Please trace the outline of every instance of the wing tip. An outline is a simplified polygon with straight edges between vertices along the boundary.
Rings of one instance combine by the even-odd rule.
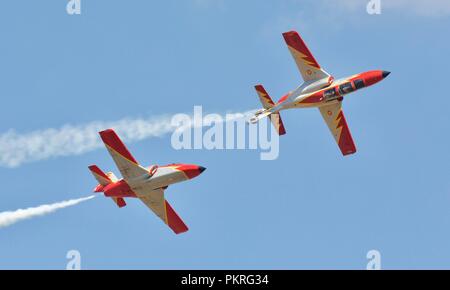
[[[340,148],[343,155],[346,156],[353,154],[357,152],[356,146],[354,142],[353,137],[351,133],[343,111],[344,110],[340,110],[340,111],[337,118],[339,121],[338,125],[342,128],[338,143],[339,148]]]
[[[102,140],[106,143],[110,141],[111,141],[112,138],[119,138],[116,132],[112,129],[105,129],[107,130],[100,131],[99,134]]]
[[[105,145],[106,145],[118,153],[123,157],[132,162],[136,164],[139,164],[136,160],[131,154],[123,142],[117,134],[113,129],[107,129],[99,132],[101,138]]]
[[[167,225],[173,230],[176,235],[187,232],[189,229],[188,227],[174,210],[171,206],[166,199],[165,203],[166,207],[167,219]]]
[[[189,231],[189,229],[186,225],[186,228],[181,230],[177,231],[174,230],[175,234],[177,234],[177,235],[185,233]]]
[[[297,35],[299,36],[298,32],[294,30],[292,30],[282,33],[283,37],[286,37],[284,38],[292,36],[297,36]]]
[[[356,149],[351,149],[353,150],[346,151],[342,151],[343,156],[347,156],[355,154],[357,151]]]
[[[263,85],[262,84],[258,84],[254,86],[255,90],[259,93],[267,95],[267,93]]]
[[[287,32],[283,33],[283,36],[287,45],[288,45],[289,49],[293,49],[298,52],[299,52],[305,56],[302,61],[305,61],[308,65],[313,67],[317,69],[321,69],[321,67],[309,49],[305,42],[297,31],[292,30],[292,31]]]
[[[284,39],[285,39],[285,42],[290,46],[297,48],[297,44],[299,40],[301,45],[305,43],[304,42],[300,35],[297,31],[291,30],[293,31],[289,31],[282,34]]]

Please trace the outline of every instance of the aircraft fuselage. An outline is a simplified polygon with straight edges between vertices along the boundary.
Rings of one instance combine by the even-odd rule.
[[[173,164],[171,165],[156,167],[149,167],[149,173],[135,178],[126,180],[122,179],[116,181],[96,190],[97,191],[103,191],[105,196],[110,197],[119,197],[123,198],[128,197],[137,197],[135,192],[139,192],[138,188],[144,187],[153,189],[166,188],[170,185],[191,179],[201,174],[205,170],[204,167],[188,164]]]
[[[338,80],[333,80],[333,78],[319,80],[314,82],[306,82],[295,90],[281,98],[279,102],[273,107],[268,110],[272,113],[287,109],[297,108],[318,107],[338,102],[343,100],[344,96],[351,93],[379,82],[389,75],[389,72],[378,70],[362,73]]]

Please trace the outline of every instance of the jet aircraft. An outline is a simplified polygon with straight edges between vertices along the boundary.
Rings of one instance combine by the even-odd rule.
[[[337,80],[320,66],[298,33],[294,31],[282,33],[286,43],[295,61],[303,79],[304,83],[294,90],[283,96],[279,101],[275,103],[266,91],[262,85],[255,86],[258,95],[263,107],[263,109],[257,111],[254,116],[250,119],[250,123],[256,123],[264,117],[269,117],[279,135],[285,135],[286,131],[280,115],[280,111],[295,108],[306,108],[317,107],[335,139],[343,155],[348,155],[356,152],[356,148],[345,118],[342,108],[342,102],[345,96],[356,91],[375,84],[387,77],[391,73],[387,71],[375,70],[361,73],[348,77]]]
[[[205,169],[204,167],[190,164],[172,164],[164,166],[153,165],[149,167],[142,167],[131,154],[115,132],[111,128],[99,133],[108,151],[112,157],[120,172],[123,178],[119,179],[111,172],[105,173],[95,165],[88,166],[91,172],[99,183],[95,188],[93,192],[103,192],[106,197],[110,197],[120,208],[126,206],[125,198],[138,198],[178,235],[189,230],[186,225],[174,210],[165,198],[165,190],[172,184],[189,180],[201,174]]]

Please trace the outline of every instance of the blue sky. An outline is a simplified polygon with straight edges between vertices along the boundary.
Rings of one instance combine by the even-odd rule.
[[[0,269],[64,269],[67,263],[66,252],[72,249],[80,250],[84,269],[226,269],[230,268],[285,269],[366,269],[366,252],[373,249],[380,251],[384,269],[450,268],[450,177],[449,163],[450,101],[447,88],[450,13],[445,1],[431,1],[430,13],[420,13],[421,1],[398,1],[398,5],[385,5],[381,15],[367,15],[364,5],[352,1],[130,1],[82,1],[82,15],[67,16],[64,1],[5,1],[2,5],[0,24],[2,43],[0,47],[0,135],[12,129],[20,134],[63,125],[155,116],[192,111],[195,104],[210,112],[246,111],[260,106],[252,85],[262,82],[275,99],[299,85],[301,78],[281,36],[282,32],[294,29],[302,35],[320,64],[337,78],[372,69],[388,70],[393,72],[384,82],[345,98],[344,110],[359,152],[343,159],[317,110],[292,110],[282,114],[288,134],[281,139],[280,157],[274,161],[260,161],[258,151],[172,150],[169,135],[145,140],[128,145],[136,158],[144,164],[195,163],[209,168],[203,175],[191,181],[170,187],[166,196],[191,229],[187,234],[176,236],[137,200],[129,200],[127,208],[117,209],[111,201],[101,197],[50,215],[25,221],[0,230]],[[118,171],[104,149],[76,156],[60,157],[24,164],[16,168],[0,167],[2,185],[0,211],[11,210],[90,195],[95,182],[87,169],[88,164],[95,163],[106,170]]]

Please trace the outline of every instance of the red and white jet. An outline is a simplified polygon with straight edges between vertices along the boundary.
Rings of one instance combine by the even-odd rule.
[[[297,32],[291,31],[282,34],[305,82],[296,89],[282,97],[277,103],[274,103],[271,98],[262,85],[255,86],[263,108],[255,113],[255,116],[250,119],[250,123],[255,123],[266,116],[269,117],[279,135],[284,135],[286,132],[280,115],[280,111],[293,108],[299,108],[318,107],[323,117],[335,139],[343,155],[348,155],[356,152],[356,148],[341,107],[344,96],[355,91],[372,85],[382,80],[388,76],[391,72],[378,70],[370,71],[358,74],[345,78],[336,81],[330,74],[323,70]]]
[[[201,166],[186,164],[173,164],[165,166],[160,166],[154,165],[147,168],[140,165],[130,153],[126,147],[117,135],[112,129],[108,129],[99,133],[106,147],[120,171],[123,178],[119,180],[112,172],[105,173],[95,165],[88,166],[91,172],[99,183],[95,188],[93,192],[103,192],[105,196],[113,199],[116,204],[120,207],[126,207],[125,198],[138,198],[158,216],[165,223],[177,234],[188,231],[188,228],[167,201],[164,196],[164,192],[169,185],[191,179],[201,174],[206,169]]]

